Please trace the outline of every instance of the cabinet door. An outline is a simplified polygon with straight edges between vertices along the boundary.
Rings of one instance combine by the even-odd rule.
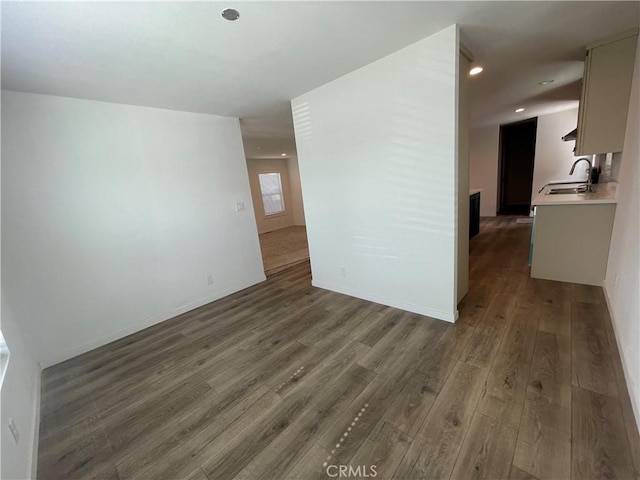
[[[624,140],[629,99],[637,39],[637,34],[595,47],[589,50],[586,61],[582,96],[580,106],[578,131],[576,155],[596,154],[622,151]]]

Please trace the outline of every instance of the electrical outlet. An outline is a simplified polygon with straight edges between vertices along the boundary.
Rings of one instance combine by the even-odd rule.
[[[214,282],[213,277],[211,274],[207,276],[206,279],[208,285],[212,285]]]
[[[8,421],[8,426],[10,430],[14,440],[16,444],[19,444],[19,438],[20,438],[18,429],[13,419],[14,418],[9,418]]]
[[[341,267],[340,270],[340,274],[342,277],[346,277],[346,269],[345,267]]]

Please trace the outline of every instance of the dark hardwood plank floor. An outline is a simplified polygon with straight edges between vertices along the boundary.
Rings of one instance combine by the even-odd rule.
[[[267,281],[43,371],[38,477],[42,479],[184,479],[197,480],[330,479],[338,473],[340,464],[351,468],[350,477],[388,479],[639,479],[640,444],[602,289],[529,278],[528,257],[530,225],[516,223],[514,216],[483,219],[481,233],[470,241],[470,291],[460,306],[460,319],[455,325],[311,287],[308,262],[271,276]]]

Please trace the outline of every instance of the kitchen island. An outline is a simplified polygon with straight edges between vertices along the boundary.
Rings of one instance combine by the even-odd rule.
[[[594,185],[595,192],[584,193],[552,194],[551,190],[576,187],[575,184],[557,184],[546,186],[534,200],[534,223],[532,239],[532,253],[531,276],[537,278],[601,286],[605,277],[616,205],[617,182]]]

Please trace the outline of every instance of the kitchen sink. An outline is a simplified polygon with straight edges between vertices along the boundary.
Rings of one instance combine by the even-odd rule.
[[[586,185],[580,185],[582,186],[574,187],[552,188],[545,194],[550,195],[557,194],[579,194],[586,193],[593,190],[589,190]]]

